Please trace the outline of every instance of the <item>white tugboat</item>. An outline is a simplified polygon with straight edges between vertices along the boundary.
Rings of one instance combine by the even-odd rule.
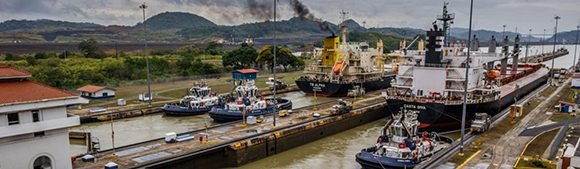
[[[196,82],[193,87],[189,90],[189,94],[183,97],[178,104],[167,104],[162,107],[163,112],[167,115],[178,116],[199,115],[207,112],[211,110],[215,106],[219,106],[221,102],[219,97],[215,94],[211,92],[211,88],[207,86],[206,81],[202,81],[198,83]]]
[[[385,168],[411,168],[430,157],[437,152],[447,147],[452,143],[452,139],[444,136],[441,136],[434,132],[430,133],[426,132],[419,132],[418,129],[417,112],[411,111],[406,111],[394,117],[386,124],[377,140],[375,146],[361,150],[356,156],[356,161],[365,168],[376,168],[380,169]]]

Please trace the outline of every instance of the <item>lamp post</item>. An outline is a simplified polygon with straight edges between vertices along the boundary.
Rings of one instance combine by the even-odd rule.
[[[145,34],[146,34],[146,25],[145,23],[146,19],[146,15],[145,11],[148,6],[144,3],[138,7],[143,10],[143,32],[144,48],[143,53],[145,57],[146,62],[147,82],[147,101],[149,105],[150,107],[151,105],[152,101],[151,86],[150,88],[151,83],[150,74],[150,68],[149,59],[147,55],[147,50],[148,46]]]
[[[469,71],[470,63],[469,65],[471,43],[472,25],[473,5],[473,0],[471,0],[470,3],[470,8],[469,25],[468,40],[467,47],[468,51],[467,52],[465,73],[464,92],[463,99],[463,103],[461,127],[461,132],[460,149],[460,153],[463,154],[464,148],[464,143],[465,125],[467,105],[467,96],[469,77]],[[505,30],[505,24],[504,26],[504,32]]]
[[[273,0],[274,2],[274,8],[273,31],[273,76],[274,80],[273,87],[273,97],[275,105],[274,104],[273,123],[273,128],[277,127],[276,126],[277,107],[276,88],[277,83],[276,74],[276,56],[277,51],[276,34],[275,29],[276,31],[276,24],[277,14],[276,16],[277,8],[277,0]]]
[[[576,58],[578,42],[579,35],[580,29],[580,25],[579,25],[575,28],[577,28],[576,35],[575,49],[574,52],[573,68],[574,72],[576,69],[576,62],[577,62]]]
[[[531,41],[531,37],[532,29],[529,29],[528,40],[526,44],[525,58],[524,59],[526,64],[528,62],[527,57],[528,57],[528,53],[529,45]]]
[[[546,29],[543,29],[542,44],[541,42],[542,50],[542,54],[544,54],[544,49],[546,37]]]
[[[505,33],[506,25],[503,25],[502,37],[500,38],[504,38],[505,37]]]
[[[554,35],[554,41],[552,54],[555,54],[556,50],[557,38],[557,34],[558,20],[562,18],[558,16],[555,16],[554,18],[556,22],[555,24]],[[552,59],[551,64],[550,76],[551,78],[550,82],[553,83],[554,79],[553,80],[554,76],[554,59]]]

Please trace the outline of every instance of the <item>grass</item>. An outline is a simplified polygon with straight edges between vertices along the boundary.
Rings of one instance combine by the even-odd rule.
[[[539,168],[556,169],[557,167],[557,165],[550,162],[551,161],[541,159],[531,158],[527,160],[527,161],[523,159],[521,160],[520,161],[516,166],[517,169],[535,169]]]
[[[528,147],[523,154],[523,156],[534,157],[541,157],[545,151],[550,145],[550,144],[559,131],[560,130],[553,130],[542,134],[538,136],[528,144]]]

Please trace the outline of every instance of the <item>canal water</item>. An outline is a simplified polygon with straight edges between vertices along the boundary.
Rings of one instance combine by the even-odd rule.
[[[205,125],[214,125],[219,123],[213,123],[211,119],[207,114],[195,116],[182,116],[178,117],[170,116],[165,116],[161,113],[157,114],[124,119],[114,120],[113,123],[115,147],[127,145],[144,141],[164,137],[165,133],[173,132],[177,133],[200,129],[204,128]],[[87,131],[91,132],[92,136],[98,138],[101,145],[101,149],[107,149],[112,148],[111,126],[111,122],[100,122],[84,124],[80,126],[71,129],[75,131]],[[293,108],[299,108],[315,104],[332,100],[337,98],[318,97],[308,96],[301,92],[291,92],[289,93],[281,94],[278,96],[291,100],[293,103]],[[86,153],[86,147],[83,145],[77,145],[71,144],[71,150],[74,155]]]
[[[357,169],[362,168],[355,161],[354,155],[362,149],[373,145],[383,126],[386,122],[386,118],[375,121],[319,140],[313,142],[239,167],[243,169],[264,168],[296,169],[309,168],[328,168]],[[162,137],[166,132],[182,132],[197,129],[204,126],[204,121],[210,118],[206,115],[187,117],[166,117],[159,114],[154,115],[121,120],[115,121],[115,144],[118,146],[139,142],[144,140]],[[103,148],[111,148],[110,129],[110,123],[106,122],[98,123],[85,124],[80,127],[75,128],[75,130],[83,129],[92,131],[95,136],[99,137]],[[300,92],[293,92],[282,96],[292,100],[296,108],[314,104],[316,99],[319,102],[330,100],[329,98],[320,98],[315,99],[311,96],[306,96]],[[560,45],[557,47],[564,47],[569,50],[570,54],[556,59],[554,62],[555,68],[569,68],[573,63],[574,45]],[[543,46],[531,46],[528,55],[540,54]],[[84,152],[84,147],[75,145],[71,145],[76,154]],[[551,51],[553,46],[547,45],[543,47],[545,52]],[[525,56],[525,45],[522,50],[521,58]],[[551,66],[551,60],[544,63],[548,66]]]
[[[238,167],[242,169],[269,168],[294,169],[326,168],[333,169],[360,169],[361,167],[355,160],[355,154],[361,151],[361,149],[373,146],[376,142],[381,130],[387,121],[387,119],[385,118],[369,123],[365,124],[349,130],[333,135],[324,138],[266,158]]]

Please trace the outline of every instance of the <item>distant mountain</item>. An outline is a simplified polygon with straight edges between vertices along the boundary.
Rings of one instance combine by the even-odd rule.
[[[275,31],[280,37],[289,37],[306,36],[314,34],[326,34],[330,35],[330,32],[322,31],[319,23],[311,20],[300,18],[293,18],[277,22],[274,29],[274,23],[269,21],[252,23],[233,26],[202,27],[187,28],[177,32],[177,33],[186,38],[191,39],[203,37],[210,35],[216,36],[228,39],[233,38],[248,38],[271,37]],[[334,24],[329,24],[331,29],[338,34],[338,26]]]
[[[203,17],[194,14],[182,12],[164,12],[149,18],[145,21],[148,29],[156,31],[173,30],[179,30],[191,28],[195,28],[199,27],[206,28],[216,27],[216,24]],[[141,22],[134,27],[141,28]]]
[[[488,30],[473,30],[472,33],[472,37],[474,34],[478,38],[480,42],[486,42],[490,40],[493,35],[498,42],[499,42],[503,40],[502,35],[503,37],[508,36],[509,40],[512,41],[514,40],[515,36],[520,35],[520,38],[521,42],[526,42],[528,41],[528,35],[514,32],[500,32]],[[451,31],[451,36],[455,39],[460,39],[464,40],[468,39],[468,33],[469,35],[468,29],[464,28],[452,28]],[[533,42],[537,42],[541,40],[541,38],[530,36],[529,41]]]
[[[573,43],[577,42],[576,41],[577,32],[578,33],[580,33],[580,32],[579,32],[575,30],[571,31],[561,32],[557,33],[557,36],[558,42]],[[554,40],[554,35],[547,40],[549,42],[553,42]],[[580,38],[579,41],[580,43]]]
[[[367,31],[374,32],[390,35],[398,36],[410,39],[415,37],[417,35],[424,35],[425,33],[425,31],[421,29],[409,28],[397,28],[390,27],[386,27],[382,28],[371,28]]]
[[[42,19],[43,20],[10,20],[0,23],[0,32],[35,32],[33,33],[40,32],[59,31],[74,30],[92,30],[105,27],[105,26],[100,25],[92,23],[80,23],[64,21],[58,21]]]
[[[359,23],[352,19],[349,19],[345,21],[346,26],[347,24],[348,29],[352,31],[353,30],[362,30],[366,29],[359,24]]]

